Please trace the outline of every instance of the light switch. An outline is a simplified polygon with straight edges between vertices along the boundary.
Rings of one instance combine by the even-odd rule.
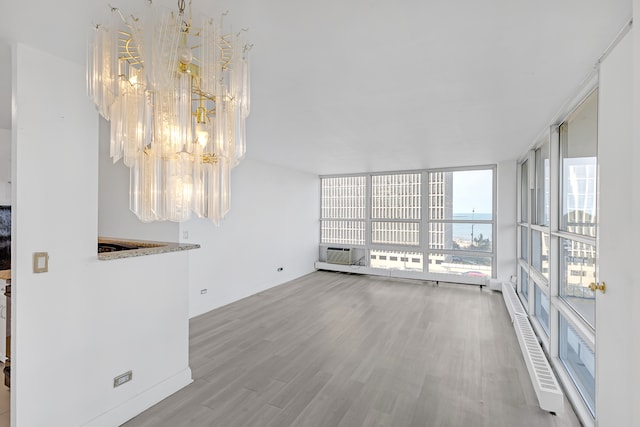
[[[33,254],[33,269],[34,273],[42,273],[48,271],[48,252],[37,252]]]

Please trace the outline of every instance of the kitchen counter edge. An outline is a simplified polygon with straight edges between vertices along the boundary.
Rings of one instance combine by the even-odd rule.
[[[120,239],[103,237],[99,238],[99,243],[112,243],[128,245],[136,245],[142,247],[135,249],[98,253],[98,260],[111,260],[150,255],[189,250],[201,248],[199,244],[189,244],[173,242],[145,241],[140,240]]]

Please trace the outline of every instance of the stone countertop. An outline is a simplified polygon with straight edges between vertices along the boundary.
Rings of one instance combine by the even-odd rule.
[[[174,242],[168,242],[148,241],[124,239],[100,237],[98,243],[132,246],[137,248],[131,249],[98,253],[98,260],[111,260],[150,255],[172,252],[196,249],[200,248],[200,244],[186,244]]]

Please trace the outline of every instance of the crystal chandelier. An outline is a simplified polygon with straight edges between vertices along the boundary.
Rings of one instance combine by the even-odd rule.
[[[206,17],[195,23],[190,10],[185,14],[185,0],[179,0],[177,12],[156,7],[149,1],[142,16],[124,16],[118,8],[112,8],[110,23],[97,26],[88,58],[87,75],[88,91],[100,114],[111,123],[110,154],[114,163],[121,159],[130,169],[130,208],[142,222],[165,220],[178,221],[190,220],[192,212],[218,225],[230,209],[230,171],[245,155],[245,121],[249,113],[249,77],[248,52],[251,46],[242,41],[243,30],[235,33],[224,28],[224,13],[217,23]]]

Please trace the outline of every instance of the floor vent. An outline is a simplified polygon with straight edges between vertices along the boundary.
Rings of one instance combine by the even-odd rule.
[[[340,248],[328,247],[327,250],[327,261],[328,263],[348,265],[352,264],[352,248]]]
[[[502,294],[505,301],[506,306],[513,323],[515,315],[528,316],[522,305],[519,299],[513,286],[508,282],[502,282]]]

